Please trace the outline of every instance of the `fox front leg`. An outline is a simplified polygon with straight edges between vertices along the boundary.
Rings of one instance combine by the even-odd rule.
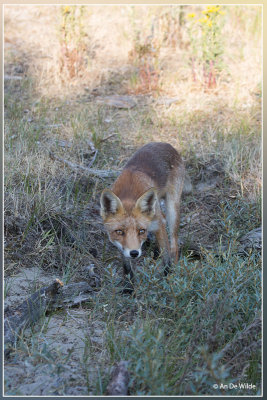
[[[134,275],[132,269],[130,260],[123,258],[123,293],[125,293],[132,294],[134,290],[133,281],[134,283]]]

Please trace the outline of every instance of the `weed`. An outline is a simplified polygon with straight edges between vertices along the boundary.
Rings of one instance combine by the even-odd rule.
[[[191,59],[191,64],[193,80],[195,83],[197,80],[197,74],[202,68],[202,83],[204,87],[209,89],[217,87],[217,78],[221,68],[222,68],[223,44],[221,29],[221,23],[220,16],[225,14],[225,12],[221,10],[221,6],[209,6],[204,10],[202,11],[203,17],[195,20],[196,14],[191,12],[187,17],[190,21],[188,31],[192,54]]]
[[[151,41],[149,37],[142,42],[140,38],[140,33],[137,33],[135,39],[133,49],[130,53],[129,56],[130,61],[134,63],[137,67],[138,74],[134,73],[131,77],[131,81],[130,82],[133,88],[135,93],[145,93],[153,91],[157,91],[159,88],[159,84],[160,72],[158,68],[158,54],[160,49],[155,41]]]
[[[85,6],[62,6],[61,11],[62,21],[60,31],[61,54],[60,59],[60,73],[64,76],[65,70],[68,74],[68,77],[72,79],[78,75],[86,65],[88,61],[86,58],[86,42],[85,40],[86,36],[83,25],[84,24],[83,19],[85,10]]]
[[[227,384],[238,379],[233,370],[239,371],[239,361],[233,357],[239,347],[238,337],[247,338],[247,352],[252,345],[258,347],[257,341],[260,325],[255,325],[257,331],[247,336],[244,331],[244,326],[253,325],[254,314],[248,311],[254,308],[257,302],[256,293],[259,289],[259,276],[254,268],[254,261],[253,257],[245,261],[230,252],[222,259],[210,256],[200,262],[192,261],[184,257],[180,260],[180,264],[165,280],[154,272],[159,268],[148,260],[144,267],[139,268],[136,278],[135,301],[128,303],[127,307],[137,307],[137,317],[125,331],[115,330],[113,321],[107,330],[108,345],[111,361],[125,359],[131,362],[131,375],[130,392],[137,395],[170,394],[174,395],[195,394],[219,394],[212,386],[219,383]],[[121,308],[119,297],[112,306]],[[225,348],[233,347],[231,353]],[[242,304],[236,300],[242,298]],[[240,353],[240,361],[243,357]],[[112,321],[116,319],[115,314]]]
[[[160,76],[159,63],[159,56],[161,44],[158,39],[154,34],[154,28],[152,23],[151,26],[151,31],[149,35],[145,36],[143,31],[137,28],[135,22],[133,24],[134,34],[133,47],[129,54],[129,60],[135,67],[137,72],[133,73],[130,79],[131,89],[134,93],[148,93],[159,90],[159,80]]]
[[[185,5],[177,6],[172,5],[168,7],[164,7],[159,16],[155,17],[154,24],[154,28],[159,38],[160,42],[166,46],[170,46],[174,49],[178,45],[182,50],[185,46],[184,34],[185,16]]]

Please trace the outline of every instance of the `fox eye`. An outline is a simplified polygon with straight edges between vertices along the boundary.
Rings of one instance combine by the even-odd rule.
[[[123,230],[115,230],[115,233],[118,235],[123,235],[124,234]]]
[[[145,229],[139,229],[139,234],[141,235],[145,233]]]

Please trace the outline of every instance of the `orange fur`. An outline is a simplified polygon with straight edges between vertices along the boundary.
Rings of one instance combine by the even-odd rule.
[[[180,215],[180,201],[185,174],[184,164],[178,152],[170,145],[166,143],[149,143],[138,150],[128,162],[120,175],[114,183],[111,189],[104,189],[101,196],[101,215],[111,242],[121,250],[126,258],[139,258],[142,252],[141,247],[147,237],[148,232],[154,232],[163,254],[164,263],[167,267],[171,261],[178,262],[178,234]],[[170,242],[167,234],[165,218],[161,210],[160,203],[161,198],[165,200],[166,210],[166,218],[168,223]]]

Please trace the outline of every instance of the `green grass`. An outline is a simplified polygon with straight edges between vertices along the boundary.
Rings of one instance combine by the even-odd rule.
[[[53,75],[50,82],[45,72],[36,77],[36,70],[29,70],[21,81],[7,81],[5,92],[5,284],[4,295],[8,298],[19,271],[37,266],[43,273],[57,275],[65,284],[88,279],[83,268],[93,263],[101,276],[101,286],[91,301],[74,310],[61,310],[43,317],[37,325],[22,333],[14,352],[7,363],[6,394],[25,394],[25,383],[38,381],[41,372],[43,382],[48,382],[50,395],[105,395],[113,366],[121,360],[129,361],[130,382],[129,395],[260,395],[261,371],[261,254],[253,248],[247,256],[238,254],[239,240],[243,234],[261,226],[261,88],[257,76],[259,69],[253,56],[259,36],[259,10],[255,7],[243,14],[241,7],[233,7],[226,20],[225,37],[239,43],[237,37],[243,40],[239,47],[229,46],[224,50],[228,57],[227,74],[223,75],[216,91],[205,93],[201,87],[194,88],[189,79],[191,72],[183,61],[188,54],[187,48],[161,48],[167,53],[160,59],[162,91],[154,96],[138,96],[138,106],[128,110],[116,109],[96,103],[94,93],[88,97],[88,90],[95,88],[102,94],[124,93],[129,84],[127,76],[136,84],[136,76],[119,72],[114,84],[108,73],[103,77],[88,76],[92,81],[71,82],[61,94]],[[194,186],[193,193],[182,198],[181,235],[185,241],[180,260],[167,277],[163,276],[160,260],[154,260],[147,256],[140,264],[135,277],[134,297],[121,294],[121,262],[117,251],[108,240],[99,216],[99,199],[102,189],[112,184],[112,179],[99,179],[79,170],[74,170],[51,158],[50,154],[87,167],[93,158],[92,143],[98,151],[92,167],[98,169],[121,169],[136,148],[150,141],[167,141],[179,149],[185,161]],[[102,55],[109,66],[109,52],[97,46],[94,62],[101,72],[102,65],[98,58]],[[254,383],[256,390],[226,389],[229,383]],[[30,279],[21,290],[23,298],[39,285],[37,275],[32,283]],[[20,52],[14,60],[7,49],[7,71],[25,58]],[[157,97],[178,97],[180,101],[167,107],[156,102]],[[22,362],[27,370],[23,377],[18,378],[11,365],[21,368]],[[142,21],[150,32],[150,17],[156,10],[151,8]],[[195,257],[190,250],[191,243],[202,248],[202,256]],[[132,37],[124,19],[121,26],[125,41]],[[205,191],[196,190],[197,184],[215,182],[213,187]],[[42,89],[48,85],[55,96],[42,95]],[[236,67],[240,62],[240,81],[235,77]],[[214,389],[213,384],[223,384],[224,388]],[[81,91],[85,83],[90,89]],[[124,58],[128,66],[128,52]],[[119,12],[115,6],[110,12]],[[57,389],[52,387],[56,378]],[[117,53],[125,51],[122,46]]]
[[[101,240],[97,242],[93,233],[96,228],[86,221],[87,205],[97,202],[96,196],[107,183],[87,177],[84,184],[80,175],[58,167],[49,157],[49,145],[62,156],[80,163],[87,160],[77,154],[77,149],[82,151],[90,127],[94,144],[100,152],[94,167],[103,168],[118,151],[116,141],[105,146],[97,139],[103,137],[103,111],[93,109],[91,127],[87,126],[86,113],[69,116],[70,135],[75,142],[75,148],[66,150],[49,143],[47,148],[36,143],[41,139],[31,125],[16,118],[9,120],[10,134],[19,123],[18,137],[6,141],[6,163],[12,162],[8,152],[16,153],[16,161],[12,169],[6,168],[7,214],[13,222],[12,209],[21,217],[21,226],[15,234],[22,257],[20,261],[25,265],[33,260],[34,264],[50,271],[56,268],[65,284],[78,279],[81,266],[92,262],[90,247],[96,247],[99,254],[97,264],[102,272],[103,285],[98,297],[85,307],[91,318],[106,322],[106,331],[103,342],[97,348],[88,340],[84,342],[84,356],[80,356],[79,363],[82,367],[81,380],[87,387],[88,392],[98,395],[104,394],[109,381],[112,365],[121,360],[128,360],[131,379],[129,389],[131,395],[149,395],[252,394],[249,390],[221,390],[212,388],[214,384],[251,381],[258,386],[253,394],[259,393],[260,365],[259,329],[254,330],[240,342],[239,337],[252,324],[261,307],[261,260],[255,252],[245,259],[235,254],[240,236],[260,225],[261,217],[260,196],[253,200],[246,199],[240,188],[239,181],[249,171],[257,155],[255,136],[246,135],[242,124],[236,134],[229,136],[217,132],[218,143],[211,144],[212,126],[201,137],[189,138],[203,146],[202,159],[195,152],[196,147],[192,146],[189,155],[191,177],[199,175],[211,157],[218,157],[222,154],[227,166],[223,185],[227,190],[232,186],[237,194],[231,198],[218,198],[218,204],[212,215],[214,223],[212,229],[220,239],[219,243],[213,243],[214,248],[220,248],[220,243],[228,245],[228,250],[219,255],[210,251],[204,251],[205,257],[200,260],[195,260],[185,253],[172,273],[166,278],[157,273],[159,266],[147,258],[136,275],[135,297],[124,296],[119,293],[120,284],[118,263],[113,261],[115,251],[101,233]],[[53,342],[41,346],[24,336],[18,349],[21,358],[30,356],[31,362],[45,364],[53,371],[61,376],[61,366],[69,362],[61,350],[54,354]],[[136,140],[145,140],[144,129],[152,130],[154,125],[148,122],[149,117],[157,123],[158,117],[153,113],[141,115],[139,120],[135,113],[130,120],[136,129]],[[38,124],[44,125],[44,120],[51,109],[44,107],[38,114]],[[97,368],[97,380],[87,371],[93,359]],[[194,224],[188,227],[187,237],[192,241]],[[13,261],[18,261],[13,251],[8,246],[7,253]],[[181,141],[186,156],[186,144],[188,140],[185,136]],[[190,195],[184,199],[184,204],[193,199]],[[70,237],[78,238],[74,247]],[[36,339],[42,343],[41,336],[36,332]],[[67,390],[68,384],[61,389],[63,395]],[[100,354],[105,354],[102,361],[98,358]],[[231,350],[223,352],[227,345]]]
[[[261,267],[258,257],[252,254],[249,261],[229,252],[225,252],[219,257],[210,253],[205,260],[196,261],[183,257],[170,275],[166,279],[157,273],[158,266],[147,259],[136,276],[135,297],[126,297],[118,294],[113,296],[114,287],[112,281],[103,292],[104,301],[108,303],[109,312],[106,316],[107,327],[106,344],[111,364],[121,360],[129,360],[131,374],[130,395],[150,395],[221,394],[211,386],[218,382],[226,384],[235,381],[243,381],[248,378],[239,375],[241,366],[246,357],[244,353],[234,360],[234,356],[242,350],[241,340],[245,341],[248,349],[252,346],[257,348],[252,361],[247,360],[251,377],[254,373],[253,383],[258,383],[260,376],[256,361],[260,355],[260,328],[258,324],[256,331],[245,334],[246,327],[251,325],[259,313],[251,310],[260,309],[261,287]],[[234,394],[230,391],[224,391],[224,394]],[[252,393],[256,394],[260,387]],[[226,351],[227,346],[231,347]]]
[[[110,183],[84,176],[62,168],[49,158],[50,147],[61,156],[79,163],[87,162],[82,155],[89,128],[95,146],[100,150],[94,166],[100,169],[110,164],[110,157],[116,158],[118,141],[102,145],[100,139],[104,136],[103,117],[108,110],[91,108],[90,126],[85,112],[69,115],[65,124],[70,130],[69,137],[73,137],[75,148],[56,147],[53,141],[44,142],[30,123],[21,121],[12,109],[13,120],[7,120],[11,135],[17,127],[18,137],[6,141],[6,188],[7,214],[10,219],[10,233],[15,219],[12,210],[21,217],[21,224],[13,234],[20,252],[20,262],[25,266],[31,262],[46,270],[53,271],[57,270],[65,284],[79,279],[80,267],[96,261],[89,252],[93,246],[98,252],[97,265],[101,272],[103,281],[99,296],[84,308],[90,315],[90,320],[104,321],[106,325],[103,342],[96,347],[90,338],[84,341],[84,354],[80,356],[78,363],[81,370],[81,381],[87,388],[87,392],[96,395],[104,394],[109,381],[112,365],[121,360],[128,360],[131,379],[129,389],[131,395],[185,395],[251,394],[249,390],[213,389],[214,384],[228,384],[232,382],[254,382],[258,388],[252,394],[258,394],[260,378],[260,335],[258,327],[244,336],[246,330],[259,314],[261,306],[261,261],[255,252],[245,259],[237,255],[238,240],[241,235],[259,226],[261,221],[261,204],[259,195],[255,200],[244,197],[239,183],[252,168],[258,153],[255,137],[245,131],[243,122],[233,135],[226,136],[223,131],[217,133],[217,143],[211,141],[215,134],[211,123],[201,136],[190,137],[191,144],[190,153],[186,150],[189,140],[185,135],[183,126],[179,129],[184,157],[188,157],[191,177],[201,176],[210,159],[222,156],[226,165],[217,205],[211,215],[213,224],[210,228],[220,240],[213,243],[214,248],[220,248],[220,242],[228,246],[228,250],[220,253],[204,250],[204,259],[197,260],[184,253],[175,269],[166,279],[158,273],[159,265],[147,258],[136,275],[135,297],[120,295],[120,266],[114,258],[117,254],[101,231],[99,240],[93,236],[98,229],[90,222],[95,222],[90,213],[90,208],[97,200],[101,189]],[[71,360],[60,349],[57,354],[52,343],[41,344],[43,333],[39,335],[37,330],[35,338],[23,337],[17,350],[21,359],[30,357],[30,363],[47,365],[52,372],[64,377],[64,365]],[[132,113],[127,129],[135,129],[137,141],[144,141],[149,133],[160,120],[154,113],[143,113],[138,118],[136,113]],[[43,126],[52,109],[47,106],[38,111],[38,125]],[[14,261],[18,260],[12,249],[12,239],[7,248],[7,255]],[[195,227],[194,221],[188,228],[186,236],[192,241]],[[230,187],[236,192],[233,197],[220,197]],[[190,202],[195,201],[194,196],[188,196],[184,201],[184,214]],[[97,378],[87,371],[93,360],[97,373]],[[68,390],[68,383],[59,390],[64,395]],[[11,171],[8,166],[12,164],[14,153],[16,160]],[[200,159],[197,143],[202,147],[202,155]],[[9,383],[7,393],[13,394]],[[209,226],[211,221],[207,218],[206,222]],[[223,351],[229,345],[229,351]],[[119,146],[124,147],[123,140]]]

